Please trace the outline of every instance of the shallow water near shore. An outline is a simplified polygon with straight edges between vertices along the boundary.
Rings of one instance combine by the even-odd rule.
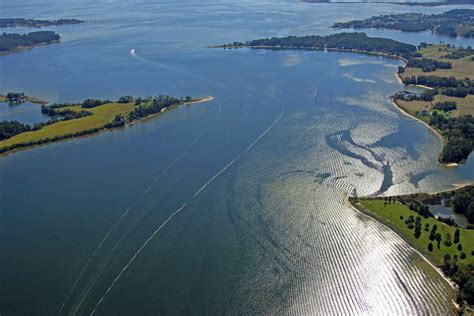
[[[48,121],[49,118],[41,113],[41,105],[30,103],[32,102],[24,102],[16,104],[12,103],[4,102],[0,102],[0,121],[7,121],[16,120],[22,123],[27,124],[31,124]]]
[[[313,5],[294,2],[246,1],[236,2],[186,1],[181,3],[142,1],[78,1],[73,3],[34,1],[29,5],[6,0],[1,14],[9,17],[80,18],[89,20],[89,24],[50,28],[63,35],[63,42],[0,57],[0,86],[3,92],[15,90],[49,101],[73,102],[93,97],[113,99],[123,95],[213,96],[215,100],[177,108],[126,128],[0,157],[0,313],[85,314],[210,314],[305,313],[328,314],[445,314],[449,311],[450,289],[444,282],[419,268],[419,257],[401,238],[377,222],[349,208],[344,202],[345,195],[399,194],[447,189],[453,184],[474,179],[473,159],[457,168],[445,168],[435,162],[442,145],[431,131],[393,106],[388,97],[402,88],[394,76],[400,61],[336,52],[279,51],[206,49],[208,45],[272,36],[332,33],[329,25],[338,21],[379,14],[410,11],[441,12],[447,8],[421,8],[392,5]],[[388,36],[409,42],[437,42],[441,39],[428,33],[408,34],[371,30],[370,35]],[[472,44],[468,40],[450,39],[454,43]]]

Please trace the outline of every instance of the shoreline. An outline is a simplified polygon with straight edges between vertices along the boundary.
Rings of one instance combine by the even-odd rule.
[[[185,102],[181,104],[173,105],[163,109],[159,112],[151,114],[145,117],[140,118],[125,125],[133,126],[135,123],[142,122],[143,122],[153,118],[174,108],[178,107],[182,105],[188,105],[207,102],[214,100],[214,97],[210,96],[205,96],[207,97],[197,99],[187,102]]]
[[[466,3],[459,2],[461,3],[431,2],[386,2],[383,4],[400,5],[411,6],[432,7],[456,5],[468,5],[471,3],[464,2]],[[315,4],[371,4],[377,4],[377,2],[366,1],[364,2],[353,1],[341,2],[343,1],[336,2],[332,2],[328,0],[320,0],[322,1],[314,0],[301,0],[302,3]]]
[[[19,46],[7,51],[1,52],[0,51],[0,56],[20,52],[26,50],[32,49],[36,47],[41,46],[52,44],[56,44],[61,43],[62,38],[48,42],[42,42],[34,45],[26,46]]]
[[[211,45],[207,48],[236,49],[244,48],[251,49],[282,50],[303,50],[312,51],[343,52],[359,54],[398,60],[405,62],[404,69],[407,68],[408,60],[401,56],[388,54],[388,53],[364,51],[353,49],[348,49],[312,47],[305,47],[305,48],[293,46],[278,46],[262,45],[258,46],[254,45],[242,45],[238,46],[230,44],[231,45]],[[407,112],[397,104],[393,97],[391,97],[393,105],[405,115],[409,117],[413,118],[422,123],[438,136],[441,141],[443,149],[446,145],[448,140],[442,135],[442,133],[417,117]],[[443,163],[438,160],[438,164],[448,167],[455,167],[459,166],[459,163],[453,162]],[[407,86],[404,82],[398,71],[395,75],[400,84]],[[417,87],[429,90],[433,90],[434,88],[422,85],[413,85]]]
[[[279,50],[300,50],[330,52],[342,52],[362,54],[367,55],[387,58],[401,60],[408,64],[408,60],[403,57],[397,55],[393,55],[386,53],[380,52],[359,50],[353,49],[327,48],[329,47],[307,47],[285,46],[276,46],[262,45],[258,46],[252,45],[244,45],[240,46],[228,45],[210,45],[206,48],[216,49],[214,48],[229,49],[239,49],[243,48],[254,49]]]
[[[451,307],[456,313],[460,308],[459,304],[456,303],[455,299],[458,294],[458,288],[456,283],[452,280],[444,275],[443,271],[426,257],[426,256],[417,249],[416,245],[412,243],[409,239],[405,238],[401,232],[395,227],[393,227],[387,223],[381,218],[380,219],[374,214],[369,213],[358,208],[350,202],[348,193],[346,193],[343,199],[344,204],[359,214],[370,218],[376,221],[394,233],[399,237],[427,264],[425,273],[429,273],[429,269],[436,272],[437,275],[448,285],[451,290]],[[408,63],[406,59],[402,57],[383,53],[365,52],[354,50],[333,49],[309,48],[287,47],[261,46],[241,46],[237,47],[221,46],[218,48],[230,49],[234,48],[265,49],[277,50],[281,49],[296,50],[333,51],[336,51],[363,54],[385,58],[395,59],[403,61],[405,65],[402,67],[406,68]],[[398,109],[401,113],[422,123],[440,139],[443,148],[448,140],[436,129],[417,117],[408,113],[396,103],[393,97],[391,97],[392,105]],[[458,184],[452,183],[454,188],[445,190],[443,191],[450,191],[457,190],[469,184],[470,183]],[[456,163],[447,163],[447,164],[437,161],[438,164],[448,167],[455,167],[459,165]],[[404,86],[408,86],[403,81],[398,71],[395,75],[399,83]],[[432,88],[420,85],[415,85],[421,88],[431,90]],[[431,195],[435,193],[427,193]],[[423,270],[423,266],[419,268]]]
[[[409,117],[414,119],[423,124],[435,134],[436,134],[444,146],[445,145],[447,141],[443,135],[437,130],[419,118],[405,111],[402,107],[397,104],[395,100],[394,101],[392,97],[392,103],[400,112]],[[445,163],[442,163],[438,162],[438,163],[443,164]]]
[[[397,229],[393,228],[371,213],[362,209],[357,208],[350,200],[350,196],[346,193],[343,199],[343,204],[350,208],[357,213],[361,215],[369,218],[376,221],[383,226],[389,230],[393,232],[399,237],[415,252],[440,276],[442,280],[446,282],[451,288],[453,292],[453,296],[458,291],[457,286],[453,281],[444,275],[440,268],[435,265],[414,246],[409,240],[398,233]],[[451,302],[458,311],[460,306],[454,301],[454,297],[452,297]],[[451,189],[452,190],[456,190],[459,188]]]
[[[24,96],[24,98],[23,99],[19,101],[19,104],[26,102],[29,102],[35,104],[42,105],[46,105],[50,102],[46,101],[44,101],[37,98],[28,96]],[[0,94],[0,102],[3,103],[12,103],[6,99],[6,95]],[[17,101],[13,101],[14,104]]]
[[[447,145],[448,140],[443,136],[441,132],[416,116],[409,113],[405,110],[399,105],[397,103],[393,96],[391,98],[392,105],[396,108],[403,114],[420,122],[426,126],[430,130],[440,139],[443,148]],[[454,162],[444,163],[438,161],[438,164],[442,165],[449,168],[458,167],[459,163]],[[398,71],[395,75],[399,83],[405,86],[409,86],[404,83],[402,78]],[[433,90],[434,88],[429,87],[422,85],[412,85],[418,87],[429,90]],[[405,64],[404,68],[408,67],[407,66],[407,62],[404,58]]]
[[[184,102],[180,104],[176,104],[163,109],[159,112],[151,114],[145,117],[139,118],[124,125],[119,127],[106,127],[106,125],[99,127],[81,131],[71,135],[66,134],[56,139],[51,138],[39,139],[37,143],[34,143],[30,145],[23,146],[19,146],[15,148],[12,148],[0,153],[0,159],[8,155],[13,154],[20,151],[26,150],[45,145],[69,141],[70,140],[77,139],[85,137],[92,137],[103,132],[124,128],[128,126],[133,126],[136,122],[145,121],[165,112],[169,108],[177,107],[181,105],[190,105],[196,103],[201,103],[210,101],[214,99],[212,96],[206,96],[206,97],[194,99],[188,102]]]

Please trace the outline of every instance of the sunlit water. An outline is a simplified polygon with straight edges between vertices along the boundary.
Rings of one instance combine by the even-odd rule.
[[[329,25],[336,21],[411,10],[439,13],[447,8],[421,8],[392,5],[313,5],[294,2],[213,2],[79,1],[72,3],[35,1],[28,5],[8,0],[2,2],[2,15],[49,18],[70,17],[89,19],[89,24],[52,28],[63,36],[63,43],[0,57],[0,85],[2,92],[17,90],[46,100],[71,102],[93,97],[114,99],[122,95],[214,95],[212,102],[184,106],[131,127],[15,153],[0,159],[0,313],[87,314],[210,314],[305,313],[328,314],[445,314],[449,309],[449,289],[439,278],[426,275],[419,267],[420,256],[390,230],[343,204],[346,193],[386,195],[445,189],[473,177],[473,160],[455,170],[441,167],[435,162],[442,143],[423,125],[400,113],[387,98],[402,88],[393,76],[401,62],[346,53],[206,49],[207,45],[271,36],[331,33]],[[440,41],[429,33],[406,34],[398,32],[370,30],[371,35],[387,36],[413,43]],[[457,44],[472,44],[466,39],[446,39]]]

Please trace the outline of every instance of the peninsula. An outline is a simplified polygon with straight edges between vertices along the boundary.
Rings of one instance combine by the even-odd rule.
[[[436,34],[440,35],[449,36],[474,37],[474,9],[455,9],[439,14],[408,13],[376,16],[363,20],[355,20],[347,22],[335,23],[332,27],[340,29],[356,29],[379,28],[391,29],[406,32],[412,32],[431,31]]]
[[[0,122],[0,153],[5,153],[18,149],[30,147],[96,133],[100,131],[122,127],[137,120],[150,117],[164,111],[170,107],[187,104],[210,101],[213,97],[208,97],[195,99],[190,97],[176,98],[165,95],[160,95],[156,97],[136,98],[125,96],[115,101],[108,100],[88,99],[79,104],[59,103],[48,105],[42,105],[41,110],[43,114],[52,117],[48,122],[37,123],[32,126],[15,121],[6,121]]]
[[[43,27],[52,26],[68,25],[85,23],[85,21],[76,19],[69,19],[47,20],[32,19],[18,18],[0,18],[0,28],[13,27],[32,27],[39,28]]]
[[[402,43],[392,39],[369,37],[364,33],[340,33],[326,36],[290,36],[278,38],[276,37],[260,39],[243,42],[234,42],[229,44],[217,46],[210,46],[210,48],[222,48],[226,49],[237,48],[276,49],[292,49],[340,51],[354,52],[396,58],[410,58],[417,48],[413,45]]]
[[[10,34],[4,33],[0,35],[0,54],[10,53],[31,48],[40,45],[59,42],[60,36],[52,31],[38,31],[25,34],[18,34],[14,33]]]

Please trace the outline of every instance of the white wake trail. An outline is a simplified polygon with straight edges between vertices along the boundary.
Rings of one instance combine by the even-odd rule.
[[[85,271],[88,267],[100,248],[101,248],[104,242],[108,239],[110,235],[116,228],[122,220],[136,204],[139,201],[146,195],[162,176],[164,176],[181,158],[187,154],[198,141],[204,133],[204,129],[200,133],[187,148],[176,157],[160,174],[153,179],[153,180],[148,186],[130,206],[126,210],[108,232],[99,244],[81,271],[72,288],[62,305],[59,314],[63,310],[65,303],[68,301],[69,297],[74,290],[77,284],[82,277]],[[103,270],[102,266],[97,275],[94,277],[92,285],[88,288],[84,295],[84,290],[80,295],[81,299],[78,305],[76,304],[73,306],[72,311],[73,315],[79,309],[82,303],[87,296],[91,289],[95,284],[97,280],[100,276]],[[111,256],[123,240],[124,236],[126,236],[134,225],[134,223],[123,235],[119,241],[115,245],[109,254],[105,261],[105,265],[107,263]]]
[[[131,49],[130,54],[132,57],[144,62],[160,67],[166,69],[181,73],[194,78],[208,82],[226,89],[229,89],[229,86],[226,85],[221,82],[216,81],[195,73],[184,69],[172,66],[158,62],[150,60],[141,56],[137,54],[135,49]]]
[[[177,214],[182,211],[182,209],[188,204],[184,203],[179,209],[171,214],[153,233],[144,243],[137,251],[134,255],[116,277],[96,305],[90,315],[96,314],[95,313],[108,294],[123,274],[133,262],[136,258],[146,246],[161,229]],[[266,130],[259,135],[245,150],[238,155],[222,169],[216,174],[193,195],[192,199],[196,198],[207,186],[221,174],[231,166],[251,149],[255,146],[260,139],[266,135],[281,118],[284,113],[284,109],[282,108],[281,112],[269,126]]]
[[[101,298],[90,315],[94,315],[97,309],[110,291],[123,274],[133,262],[142,251],[158,232],[177,214],[182,211],[186,205],[186,203],[184,203],[181,207],[170,215],[153,233],[142,245],[136,252],[134,255],[124,267],[113,281],[112,283]]]
[[[283,108],[279,116],[272,122],[268,128],[253,141],[250,145],[233,160],[229,163],[215,175],[205,184],[193,195],[193,198],[197,197],[211,182],[227,169],[231,166],[244,155],[263,137],[269,132],[272,128],[280,119],[283,114]]]
[[[61,306],[59,311],[58,314],[62,314],[61,313],[69,299],[71,294],[72,294],[76,287],[78,283],[81,279],[83,275],[97,254],[98,252],[102,247],[104,243],[109,237],[110,235],[116,228],[123,219],[129,212],[131,208],[131,205],[130,207],[125,210],[125,211],[114,224],[111,228],[106,234],[95,249],[92,254],[89,258],[86,263],[81,270],[73,285],[67,295]]]

